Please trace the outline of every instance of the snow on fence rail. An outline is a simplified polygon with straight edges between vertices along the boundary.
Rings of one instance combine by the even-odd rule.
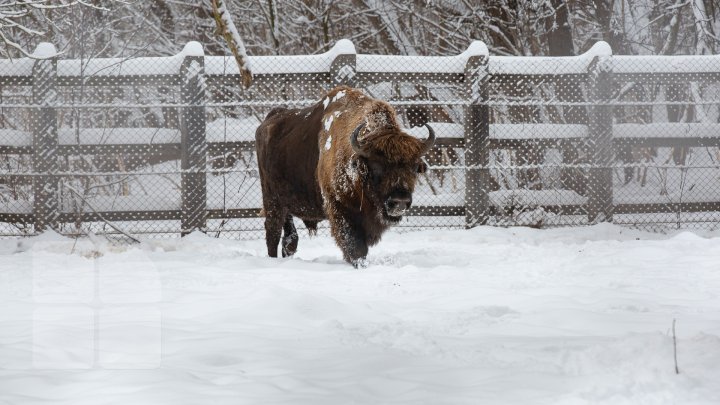
[[[629,92],[636,83],[670,84],[699,81],[720,83],[720,56],[658,57],[613,56],[607,43],[598,43],[587,52],[576,57],[490,57],[486,45],[474,41],[463,54],[448,57],[358,55],[352,42],[343,39],[327,52],[319,55],[250,57],[256,81],[250,91],[229,102],[217,102],[208,92],[239,84],[239,72],[232,57],[204,55],[199,43],[189,43],[180,54],[168,57],[122,59],[56,60],[52,45],[42,44],[33,59],[0,60],[0,86],[26,86],[32,89],[31,103],[0,101],[3,110],[25,109],[33,120],[28,131],[0,127],[0,155],[30,156],[32,171],[0,169],[0,181],[28,180],[33,188],[28,199],[9,204],[0,198],[0,222],[32,224],[32,233],[67,222],[180,220],[180,234],[207,228],[207,221],[258,217],[260,197],[252,194],[228,208],[215,196],[208,193],[210,157],[230,151],[254,149],[254,131],[261,117],[230,118],[208,121],[208,108],[265,108],[279,105],[278,99],[262,97],[262,91],[282,94],[285,105],[308,105],[314,98],[283,93],[291,83],[328,88],[341,83],[366,88],[383,83],[429,83],[460,88],[450,99],[389,100],[398,106],[449,106],[461,108],[461,120],[434,123],[439,136],[437,148],[462,148],[462,158],[449,166],[464,169],[464,196],[451,195],[440,200],[419,196],[420,205],[412,208],[411,216],[459,216],[466,227],[492,222],[490,218],[519,204],[563,215],[583,216],[587,223],[610,221],[619,214],[720,211],[720,193],[705,201],[700,195],[662,200],[644,196],[622,200],[614,196],[613,168],[622,168],[614,158],[626,147],[720,147],[720,125],[715,122],[679,122],[647,123],[617,122],[612,106],[655,104],[638,100],[623,102],[613,90],[618,83],[626,83],[620,92]],[[99,172],[61,171],[57,161],[83,155],[128,156],[152,152],[160,162],[179,160],[180,198],[157,196],[126,197],[118,209],[117,198],[101,197],[74,208],[59,200],[59,178],[68,177],[99,176]],[[88,103],[81,100],[59,103],[56,96],[62,87],[76,88],[122,86],[177,87],[178,100],[118,106],[171,109],[177,116],[178,128],[126,128],[58,127],[59,117],[66,109],[112,108],[114,103]],[[587,156],[584,161],[565,161],[560,170],[581,169],[584,192],[567,189],[547,190],[524,187],[510,189],[497,186],[498,171],[548,169],[553,164],[501,164],[495,151],[547,150],[551,148]],[[564,122],[504,122],[496,117],[517,107],[534,108],[533,114],[551,114],[550,108],[582,108],[583,122],[565,117]],[[549,83],[586,83],[580,94],[568,95],[565,87],[558,85],[552,95],[531,96]],[[110,172],[128,176],[153,174],[152,168],[128,170],[121,163]],[[517,88],[531,83],[532,91],[517,96]],[[661,100],[660,105],[688,105],[677,100]],[[149,201],[156,201],[152,209],[143,209]],[[495,97],[501,90],[509,97]]]

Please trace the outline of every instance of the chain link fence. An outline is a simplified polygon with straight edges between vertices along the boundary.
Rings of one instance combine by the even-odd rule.
[[[200,44],[190,43],[180,55],[156,58],[64,60],[45,56],[54,54],[51,44],[42,44],[35,53],[41,59],[0,60],[0,236],[32,235],[49,228],[68,235],[98,233],[128,238],[184,235],[198,228],[217,237],[256,238],[264,236],[263,218],[258,217],[262,201],[254,145],[255,129],[273,106],[303,107],[316,103],[335,85],[348,84],[393,104],[407,132],[425,137],[424,123],[429,123],[438,135],[436,146],[426,157],[430,170],[420,177],[411,214],[396,229],[467,227],[481,224],[544,227],[590,224],[605,221],[653,229],[688,228],[717,229],[720,220],[720,56],[613,56],[603,42],[577,57],[488,57],[485,45],[476,41],[461,55],[442,57],[358,55],[349,41],[340,41],[331,51],[321,55],[252,57],[255,80],[249,89],[241,88],[237,67],[231,57],[204,56]]]

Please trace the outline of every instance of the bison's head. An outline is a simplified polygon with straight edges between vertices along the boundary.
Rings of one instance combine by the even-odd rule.
[[[418,174],[426,171],[427,167],[420,158],[431,149],[435,140],[435,134],[432,128],[426,124],[429,132],[428,137],[425,142],[396,129],[370,134],[364,138],[363,143],[357,139],[359,135],[363,130],[366,124],[361,124],[353,132],[350,139],[351,146],[356,156],[356,162],[358,170],[362,177],[363,189],[368,191],[366,197],[370,199],[378,209],[383,221],[389,224],[394,224],[400,221],[412,204],[412,195]]]

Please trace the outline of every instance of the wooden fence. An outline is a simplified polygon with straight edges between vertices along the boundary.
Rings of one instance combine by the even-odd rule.
[[[32,86],[32,103],[26,106],[32,113],[32,143],[19,145],[0,138],[0,154],[32,156],[33,173],[0,173],[0,177],[31,177],[33,186],[32,212],[0,212],[0,222],[33,224],[36,233],[62,222],[180,220],[182,234],[205,228],[209,219],[257,218],[259,208],[207,209],[207,156],[229,150],[254,149],[253,141],[214,142],[206,139],[207,108],[214,105],[206,93],[209,87],[239,84],[239,74],[230,57],[205,56],[199,43],[190,43],[180,55],[164,58],[140,58],[124,61],[98,59],[83,68],[91,74],[83,74],[77,61],[50,58],[33,60],[0,61],[0,86]],[[638,124],[616,124],[612,108],[623,104],[613,95],[619,84],[720,83],[720,56],[666,57],[612,56],[608,45],[600,42],[583,55],[563,58],[524,58],[490,57],[483,42],[474,42],[463,54],[446,57],[358,55],[349,41],[342,40],[327,54],[299,57],[255,57],[250,60],[256,67],[254,85],[280,88],[289,83],[307,83],[328,88],[340,84],[365,87],[382,82],[443,83],[464,89],[456,101],[463,109],[463,137],[439,137],[436,147],[464,148],[465,201],[463,206],[418,206],[411,209],[412,216],[464,216],[467,228],[486,223],[499,209],[492,201],[491,150],[521,150],[532,142],[534,148],[575,148],[581,142],[589,157],[584,163],[574,165],[587,171],[587,195],[581,200],[536,204],[546,210],[561,214],[586,216],[588,223],[612,221],[615,214],[677,212],[720,211],[720,201],[616,204],[613,198],[613,171],[617,149],[628,145],[654,147],[720,147],[720,125],[704,123],[666,123],[661,131],[634,137],[633,130]],[[63,86],[113,86],[117,85],[176,86],[180,88],[181,102],[169,106],[179,111],[179,136],[175,141],[149,144],[135,143],[66,144],[59,142],[57,109],[74,107],[57,103],[57,89]],[[91,211],[79,214],[63,212],[58,208],[58,179],[66,175],[57,166],[58,157],[86,154],[91,155],[135,154],[152,153],[181,161],[181,208],[169,210]],[[512,104],[512,100],[500,101],[492,94],[493,83],[511,83],[521,80],[534,86],[585,82],[587,91],[580,102],[568,102],[558,99],[538,103],[547,106],[578,106],[588,112],[587,122],[582,124],[532,124],[491,122],[492,109]],[[274,103],[259,99],[240,99],[233,105],[267,107]],[[116,68],[131,64],[142,69]],[[53,46],[43,43],[44,54]],[[557,131],[557,125],[566,125],[567,130]],[[528,128],[539,136],[527,136]],[[641,69],[647,62],[652,70]],[[531,99],[516,103],[531,104]]]

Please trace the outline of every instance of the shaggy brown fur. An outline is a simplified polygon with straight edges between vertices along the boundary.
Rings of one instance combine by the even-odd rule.
[[[296,216],[313,225],[325,217],[330,221],[331,231],[346,260],[356,266],[366,258],[368,247],[377,243],[386,229],[398,222],[410,206],[418,172],[425,171],[421,158],[430,145],[401,131],[395,112],[389,104],[366,96],[361,91],[344,86],[333,89],[316,105],[300,110],[273,111],[259,127],[256,134],[258,158],[266,219],[266,237],[269,255],[275,257],[280,236],[280,228],[284,228],[283,255],[293,254],[297,246],[297,238],[291,216]],[[352,133],[360,127],[358,138],[359,150],[354,149],[351,143]]]

